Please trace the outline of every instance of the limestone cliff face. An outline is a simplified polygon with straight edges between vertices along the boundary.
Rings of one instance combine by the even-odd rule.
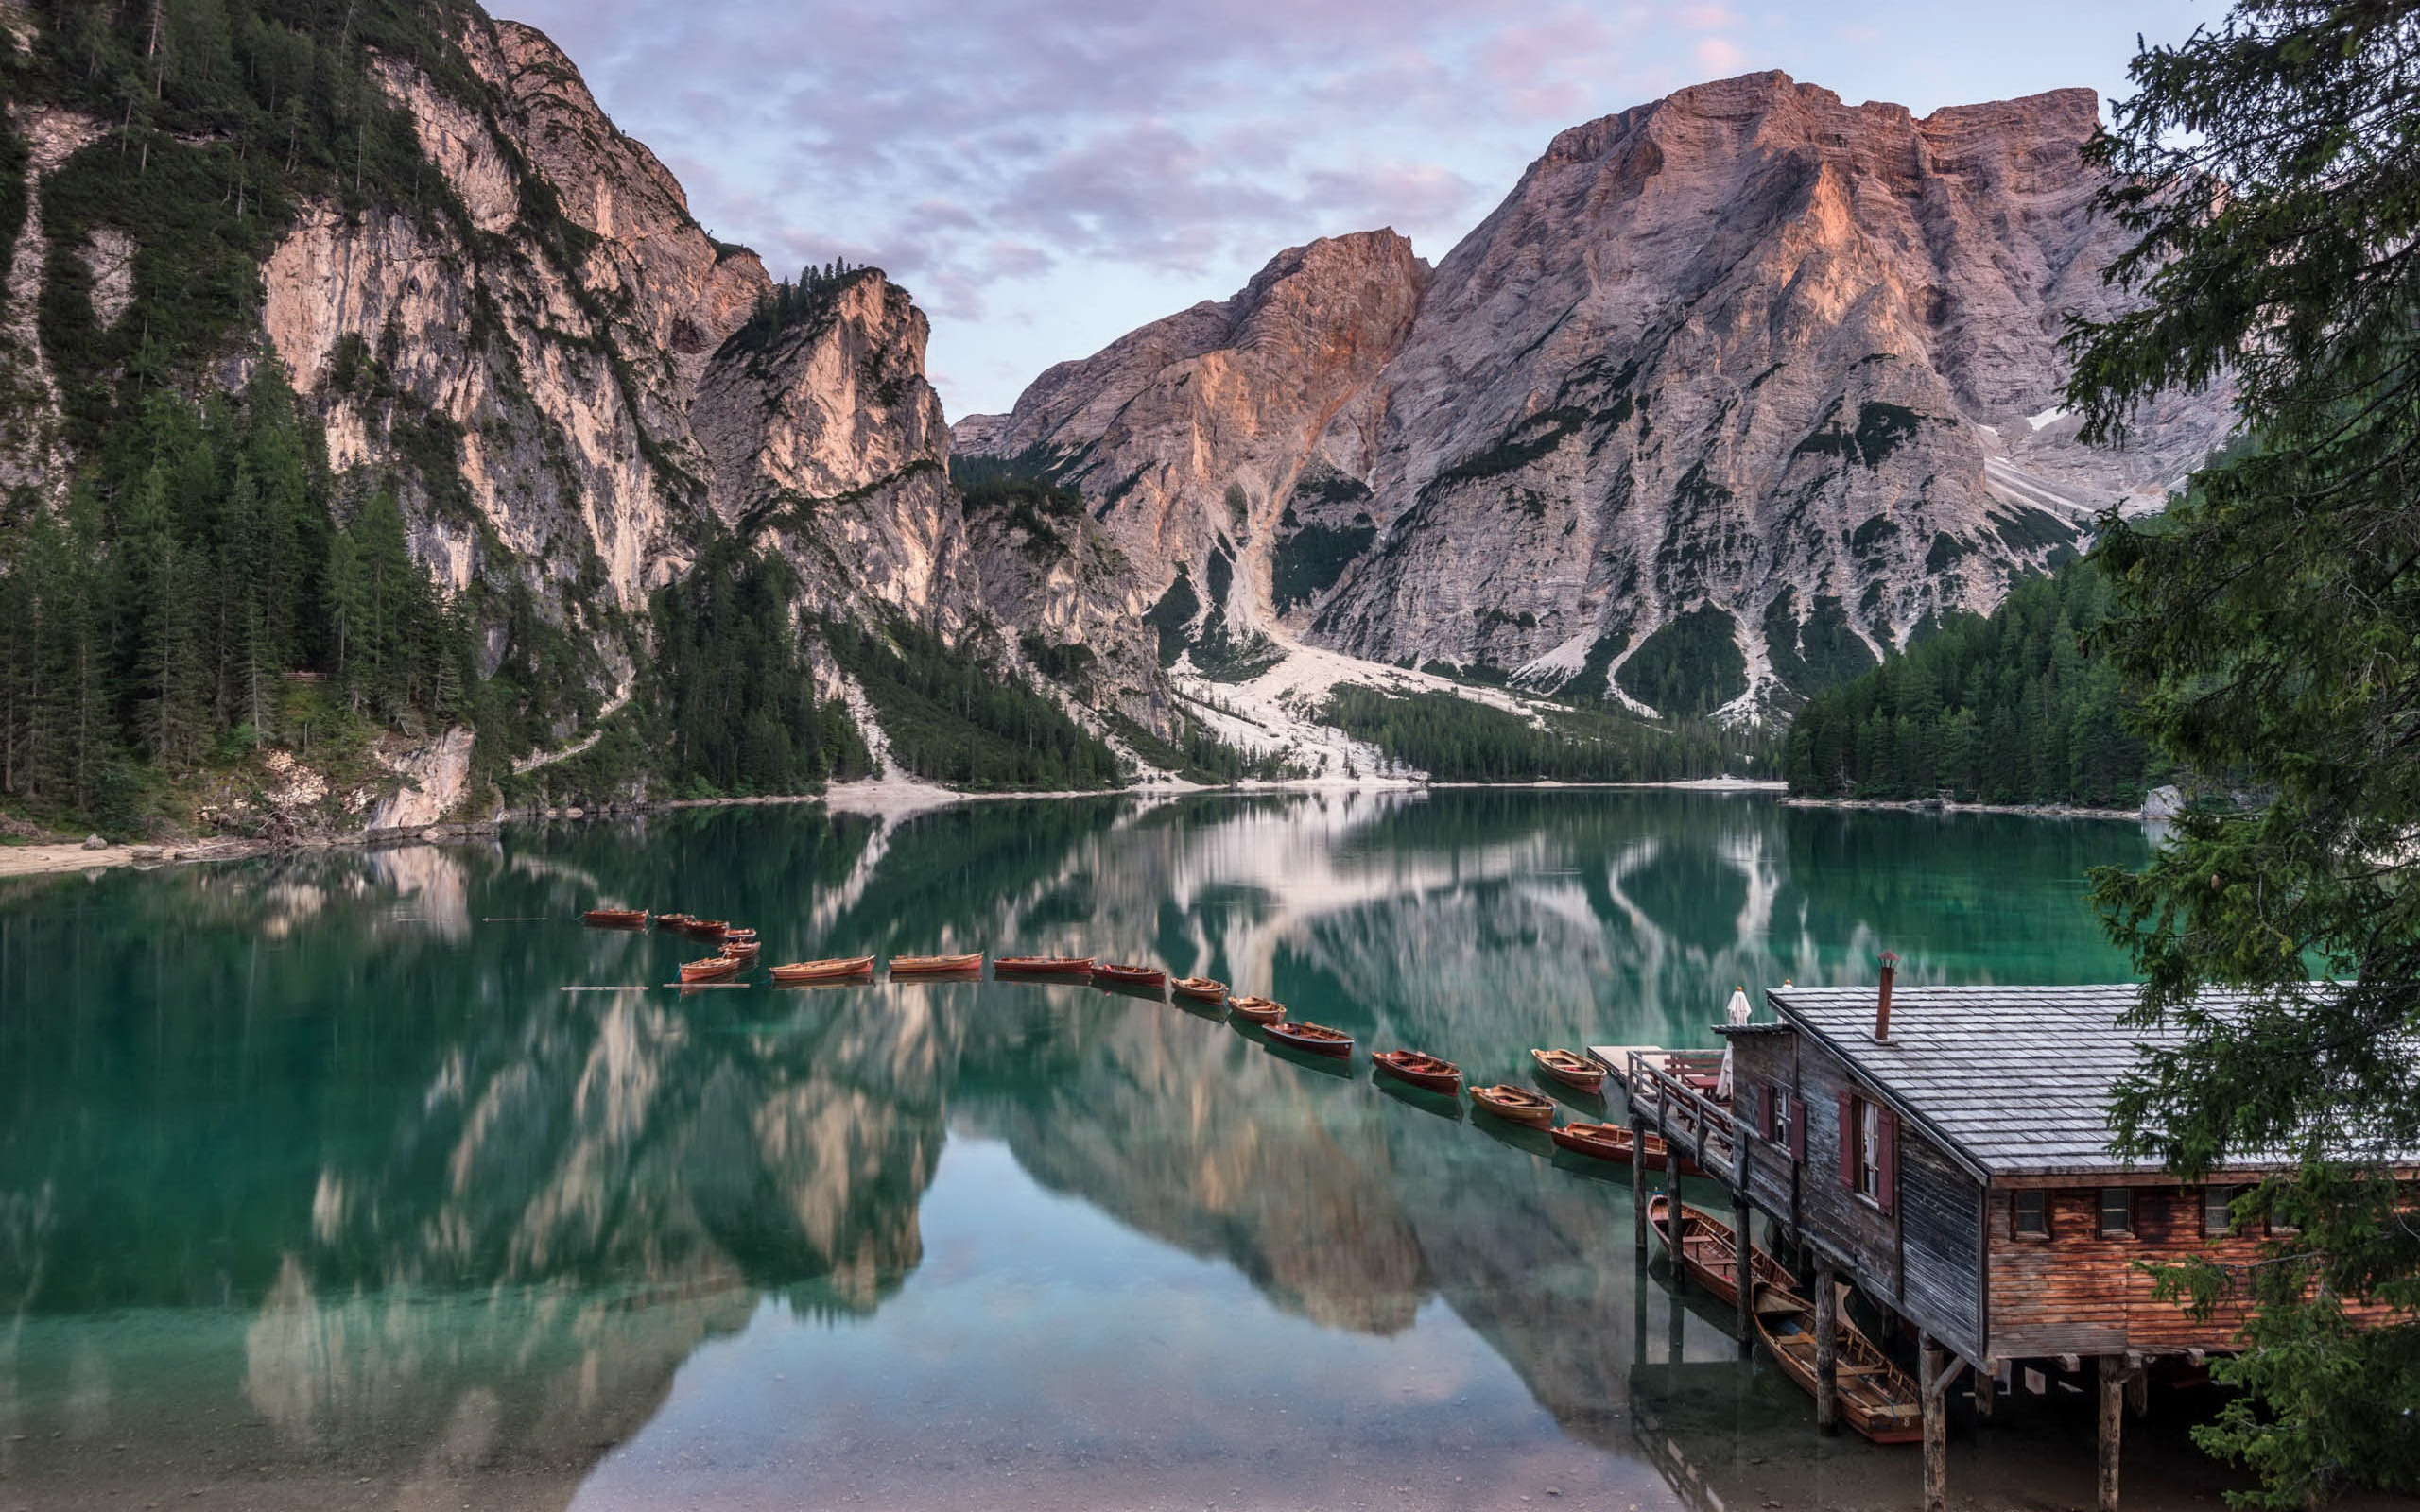
[[[1422,281],[1404,247],[1393,280],[1356,323],[1311,301],[1336,338],[1276,351],[1237,335],[1235,316],[1335,249],[1393,238],[1348,238],[1288,254],[1227,306],[1200,306],[1038,379],[1005,421],[967,428],[960,448],[1009,456],[1038,443],[1121,532],[1146,597],[1203,576],[1205,546],[1226,524],[1237,579],[1227,613],[1370,659],[1491,664],[1552,686],[1582,677],[1637,705],[1752,708],[1858,669],[1931,615],[1993,607],[2012,580],[2071,548],[2099,508],[2154,502],[2226,432],[2222,399],[2169,404],[2125,453],[2084,450],[2056,407],[2064,374],[2056,345],[2070,317],[2108,314],[2115,294],[2100,280],[2124,233],[2091,210],[2099,181],[2078,152],[2095,126],[2096,98],[2083,90],[1914,116],[1764,73],[1699,87],[1562,133],[1498,208]],[[1224,523],[1201,497],[1238,480],[1248,507]],[[1203,384],[1192,369],[1236,347],[1250,352]]]
[[[414,549],[450,587],[516,580],[604,652],[599,682],[627,684],[630,662],[615,620],[686,570],[711,524],[772,527],[809,588],[809,608],[845,612],[880,603],[948,627],[963,620],[974,593],[957,511],[946,507],[947,427],[922,369],[927,325],[906,293],[871,271],[852,277],[817,318],[760,340],[735,340],[772,284],[755,253],[715,242],[690,215],[681,186],[644,146],[623,135],[596,106],[571,62],[539,32],[512,23],[473,20],[461,42],[486,97],[467,99],[397,60],[382,60],[381,77],[469,222],[433,214],[353,217],[315,205],[268,259],[264,325],[270,345],[327,421],[334,464],[418,477]]]
[[[1132,610],[1147,607],[1184,579],[1178,598],[1200,631],[1243,638],[1276,617],[1270,599],[1270,547],[1302,527],[1301,493],[1317,494],[1326,479],[1305,477],[1318,438],[1372,387],[1405,339],[1428,272],[1402,235],[1384,231],[1320,241],[1279,254],[1232,300],[1201,304],[1128,335],[1092,358],[1053,367],[1033,383],[1008,417],[972,417],[960,424],[957,441],[967,452],[1027,459],[1083,493],[1111,541],[1137,569]],[[1134,634],[1131,622],[1093,629],[1091,635]]]

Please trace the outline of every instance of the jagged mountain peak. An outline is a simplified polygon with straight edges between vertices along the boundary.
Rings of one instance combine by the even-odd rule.
[[[1995,605],[2012,580],[2072,551],[2100,508],[2154,501],[2227,430],[2222,398],[2171,404],[2126,453],[2084,450],[2056,407],[2065,377],[2057,344],[2070,318],[2110,314],[2118,297],[2100,278],[2124,238],[2094,207],[2100,180],[2080,155],[2098,120],[2098,96],[2080,88],[1915,115],[1768,72],[1706,83],[1560,132],[1507,198],[1430,271],[1388,232],[1285,252],[1230,301],[1196,306],[1040,378],[1005,421],[968,426],[959,447],[1046,462],[1119,534],[1160,627],[1199,647],[1257,628],[1376,661],[1489,667],[1550,686],[1573,681],[1645,710],[1754,712],[1871,664],[1931,618]],[[1225,488],[1249,504],[1214,530],[1169,530],[1171,490],[1197,515]],[[1275,323],[1291,360],[1237,365],[1252,332]],[[1260,421],[1281,404],[1299,421],[1281,432]]]

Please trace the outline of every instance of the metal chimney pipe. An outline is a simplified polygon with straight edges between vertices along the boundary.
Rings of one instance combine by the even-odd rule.
[[[1885,952],[1879,960],[1879,986],[1876,1017],[1874,1037],[1877,1041],[1887,1041],[1889,1038],[1892,996],[1898,958],[1894,953]]]

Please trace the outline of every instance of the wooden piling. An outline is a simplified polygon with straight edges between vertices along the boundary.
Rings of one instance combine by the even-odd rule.
[[[1634,1242],[1637,1251],[1643,1255],[1649,1246],[1648,1180],[1647,1160],[1645,1156],[1647,1125],[1642,1115],[1634,1108],[1629,1119],[1634,1138],[1631,1170],[1634,1215]]]
[[[1836,1271],[1827,1264],[1819,1264],[1816,1273],[1816,1356],[1815,1365],[1817,1426],[1824,1433],[1837,1433],[1839,1417],[1837,1388],[1838,1343],[1838,1279]]]
[[[1678,1236],[1682,1230],[1680,1215],[1680,1174],[1678,1168],[1683,1157],[1677,1141],[1668,1136],[1666,1142],[1665,1181],[1664,1188],[1668,1208],[1668,1236]],[[1675,1243],[1668,1255],[1672,1290],[1677,1297],[1687,1289],[1686,1269]]]
[[[1946,1351],[1926,1335],[1919,1334],[1919,1360],[1925,1512],[1946,1512],[1946,1396],[1945,1385]]]
[[[1973,1400],[1975,1414],[1979,1423],[1989,1423],[1993,1418],[1998,1386],[1996,1371],[1979,1371],[1975,1377]]]
[[[1747,1148],[1744,1140],[1737,1140],[1733,1175],[1733,1209],[1735,1242],[1735,1268],[1736,1315],[1740,1349],[1750,1349],[1754,1337],[1753,1318],[1754,1273],[1750,1260],[1754,1252],[1753,1230],[1754,1210],[1749,1200],[1746,1173]]]
[[[2120,1451],[2125,1384],[2124,1359],[2120,1355],[2105,1354],[2099,1357],[2098,1486],[2098,1506],[2100,1512],[2117,1512],[2119,1504]]]

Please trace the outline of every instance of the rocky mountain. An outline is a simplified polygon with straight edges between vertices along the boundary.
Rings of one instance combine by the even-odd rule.
[[[1019,638],[986,607],[977,559],[988,541],[1005,601],[1048,594],[1049,577],[949,484],[949,429],[924,369],[926,318],[879,270],[835,266],[776,282],[754,252],[709,236],[665,165],[603,114],[570,60],[542,34],[461,2],[270,8],[231,32],[171,4],[153,33],[124,18],[91,33],[53,32],[50,10],[0,0],[8,110],[0,144],[0,587],[27,619],[58,620],[42,593],[74,596],[58,573],[10,575],[38,513],[64,522],[72,480],[86,474],[104,516],[80,567],[105,579],[132,570],[105,545],[140,504],[145,480],[109,461],[195,429],[154,398],[162,381],[207,430],[212,404],[239,404],[252,426],[255,380],[273,369],[300,400],[314,455],[272,480],[214,442],[198,443],[169,524],[210,624],[242,624],[239,552],[256,544],[233,519],[237,487],[308,495],[284,541],[306,558],[276,567],[283,629],[272,647],[168,623],[95,629],[132,652],[96,673],[89,696],[115,711],[126,750],[170,773],[207,742],[170,726],[235,723],[228,679],[207,670],[259,654],[338,685],[400,732],[442,717],[476,722],[485,778],[526,776],[627,734],[547,781],[607,797],[662,779],[671,678],[733,678],[742,696],[704,701],[760,753],[758,784],[793,782],[817,704],[846,704],[866,747],[886,749],[875,709],[814,633],[825,617],[938,637],[927,656],[1020,668]],[[394,655],[445,670],[380,693],[345,644],[362,639],[312,541],[369,554],[383,499],[400,509],[400,542],[437,591]],[[11,641],[0,649],[0,798],[88,806],[94,772],[119,752],[60,753],[39,708],[13,691],[39,688],[74,647]],[[700,586],[681,610],[700,649],[685,668],[666,660],[650,597],[687,578],[714,541],[736,595]],[[493,794],[489,781],[467,782],[468,730],[382,759],[424,793]],[[804,650],[754,667],[717,666],[769,612],[796,630]],[[303,728],[253,692],[241,700],[255,728],[280,739]],[[190,691],[146,694],[139,666],[192,666]],[[156,103],[115,122],[101,108],[128,77]],[[1064,719],[1050,696],[1011,712],[1028,744],[1036,719]],[[817,689],[804,703],[766,685],[804,676]],[[652,663],[657,707],[632,705]],[[112,603],[152,596],[131,579]]]
[[[1666,713],[1754,713],[1859,671],[1939,615],[1992,608],[2013,581],[2071,552],[2103,507],[2152,507],[2227,431],[2222,399],[2179,401],[2152,416],[2125,453],[2083,448],[2060,408],[2060,338],[2071,318],[2106,316],[2119,296],[2100,280],[2124,233],[2091,209],[2100,180],[2079,156],[2098,113],[2086,90],[1913,115],[1765,73],[1705,85],[1563,132],[1494,213],[1430,271],[1392,231],[1327,240],[1283,253],[1230,301],[1199,305],[1041,375],[1008,414],[961,420],[955,445],[1078,490],[1132,567],[1167,658],[1236,676],[1302,643],[1380,662],[1477,670]]]

